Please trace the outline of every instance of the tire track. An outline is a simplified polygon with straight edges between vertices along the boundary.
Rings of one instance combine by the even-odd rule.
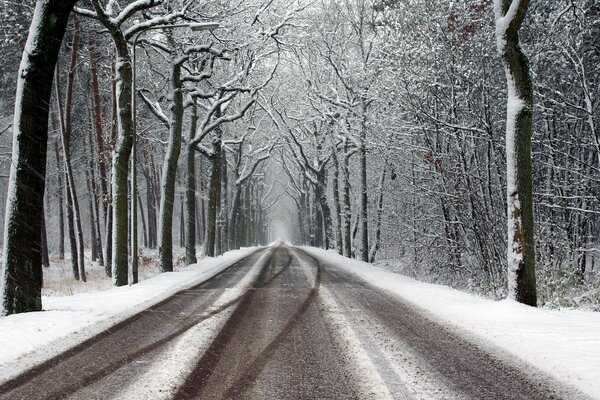
[[[46,387],[44,399],[55,400],[62,399],[77,392],[80,388],[90,385],[140,357],[163,347],[196,325],[236,304],[240,301],[241,296],[217,308],[206,313],[201,312],[207,308],[221,295],[218,289],[201,302],[188,311],[189,315],[200,314],[196,317],[184,317],[183,321],[170,307],[175,309],[188,306],[180,304],[181,298],[223,278],[227,281],[226,272],[247,265],[265,250],[259,250],[236,262],[207,281],[194,287],[180,291],[172,296],[125,320],[74,347],[70,350],[39,365],[3,383],[0,387],[0,398],[20,398],[21,396],[11,397],[11,393],[26,385],[32,385],[54,369],[67,366],[75,358],[101,345],[113,335],[121,333],[126,336],[125,332],[144,320],[159,313],[164,317],[160,320],[147,320],[150,326],[154,325],[156,329],[160,329],[156,324],[166,325],[165,318],[172,320],[171,324],[179,325],[179,328],[160,338],[152,341],[148,344],[128,353],[123,354],[113,351],[117,358],[112,362],[83,376],[78,376],[72,383],[65,379],[55,383],[58,387]],[[90,368],[94,368],[94,360],[89,360]]]
[[[255,299],[257,291],[263,289],[269,289],[275,280],[288,270],[294,259],[288,248],[284,248],[279,251],[285,251],[286,261],[284,267],[264,281],[259,277],[254,288],[248,291],[245,296],[197,365],[176,394],[174,400],[202,398],[202,394],[217,366],[222,360],[229,345],[238,331]],[[318,294],[321,281],[321,264],[315,263],[317,271],[314,283],[308,290],[306,297],[301,301],[299,306],[271,341],[255,356],[244,365],[242,371],[236,371],[237,378],[226,385],[219,398],[226,399],[238,398],[250,389],[257,379],[261,375],[271,359],[292,332],[302,321],[309,308],[314,302]],[[274,267],[275,255],[269,267],[264,270],[264,275],[268,275]]]

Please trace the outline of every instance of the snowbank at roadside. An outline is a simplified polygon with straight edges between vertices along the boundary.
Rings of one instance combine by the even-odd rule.
[[[43,307],[45,311],[19,314],[0,318],[0,382],[6,380],[24,370],[66,350],[144,309],[165,299],[179,291],[195,286],[209,279],[230,266],[241,258],[254,252],[258,248],[245,248],[229,252],[216,258],[206,258],[195,264],[182,268],[178,272],[163,273],[132,286],[126,286],[88,293],[81,293],[69,296],[51,297],[43,296]]]
[[[569,310],[549,310],[528,307],[512,301],[493,301],[462,292],[446,286],[424,283],[373,265],[343,257],[332,251],[306,247],[302,247],[305,251],[325,262],[337,265],[353,273],[373,285],[390,292],[430,313],[439,320],[476,340],[479,338],[495,345],[516,358],[533,365],[558,380],[574,386],[587,394],[600,399],[600,313],[596,312]]]

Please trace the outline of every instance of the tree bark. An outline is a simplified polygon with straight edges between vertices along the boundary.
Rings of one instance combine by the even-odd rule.
[[[221,141],[220,137],[216,137],[213,141],[213,149],[214,153],[211,158],[212,166],[211,176],[209,189],[208,210],[206,229],[206,235],[205,252],[207,256],[214,257],[216,248],[216,224],[220,209],[221,185],[221,173],[222,169],[221,162]]]
[[[384,188],[387,165],[384,165],[382,171],[379,184],[379,193],[377,213],[376,232],[375,236],[375,240],[370,250],[369,257],[369,262],[373,263],[380,246],[381,240],[381,229],[383,209],[384,197]]]
[[[343,245],[342,222],[342,215],[339,191],[339,162],[335,146],[332,147],[333,173],[332,183],[333,189],[333,199],[335,211],[336,221],[336,249],[339,255],[343,255]]]
[[[219,254],[226,252],[230,249],[229,238],[229,218],[228,185],[228,172],[226,155],[226,151],[224,147],[222,147],[222,158],[221,162],[222,166],[222,195],[221,218],[222,223],[221,228],[221,248]]]
[[[183,104],[182,83],[180,78],[181,68],[181,63],[176,62],[172,67],[171,76],[171,81],[173,98],[172,103],[172,114],[170,128],[169,142],[162,172],[161,194],[159,232],[159,248],[160,272],[169,272],[173,271],[173,236],[172,231],[175,190],[177,167],[181,146],[181,139],[184,108]]]
[[[361,106],[362,110],[361,121],[360,144],[360,181],[361,185],[360,192],[360,210],[361,232],[361,261],[368,261],[369,245],[368,222],[368,194],[367,171],[367,151],[366,146],[367,124],[367,109],[366,100],[361,96]]]
[[[352,255],[352,213],[350,199],[349,163],[349,158],[347,152],[346,144],[344,147],[343,168],[343,194],[344,216],[344,256],[350,258]]]
[[[187,233],[186,238],[186,263],[189,265],[197,262],[196,249],[196,182],[195,159],[195,151],[194,146],[186,146],[187,155],[186,194],[186,211],[187,213],[186,228]],[[189,134],[190,141],[194,138],[196,133],[198,119],[197,110],[197,104],[195,98],[192,105],[191,124]]]
[[[500,53],[504,62],[508,91],[506,138],[507,168],[508,259],[508,296],[521,303],[533,306],[537,305],[535,269],[535,259],[531,139],[533,103],[533,87],[529,70],[529,60],[520,47],[518,32],[525,17],[529,4],[529,0],[495,0],[495,6],[498,44]]]
[[[63,190],[62,173],[64,170],[62,165],[60,161],[60,154],[57,140],[54,143],[55,152],[55,156],[57,164],[57,172],[58,186],[57,190],[58,206],[58,215],[59,233],[58,252],[59,260],[64,260],[64,239],[65,235],[64,224],[64,205]]]
[[[143,202],[141,197],[138,193],[138,206],[140,214],[142,226],[142,233],[143,243],[144,247],[148,248],[148,232],[145,215],[144,216]]]
[[[326,189],[326,168],[323,166],[317,176],[317,183],[315,187],[315,197],[316,201],[319,206],[320,215],[322,219],[322,227],[321,232],[322,240],[319,244],[324,244],[325,249],[332,249],[333,245],[332,241],[334,240],[333,225],[331,215],[331,211],[327,200]]]
[[[46,225],[45,212],[44,210],[42,217],[41,241],[41,245],[42,265],[44,267],[50,267],[49,255],[48,248],[47,234]]]
[[[13,148],[7,198],[7,209],[4,229],[3,278],[2,314],[6,315],[31,311],[40,311],[42,307],[41,295],[42,273],[40,234],[42,221],[45,180],[49,108],[54,71],[69,16],[76,1],[37,0],[26,46],[23,53],[18,75],[13,128]]]

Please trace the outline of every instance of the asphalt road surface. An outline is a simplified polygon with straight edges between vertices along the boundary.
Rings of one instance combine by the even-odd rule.
[[[207,282],[175,295],[26,373],[0,385],[0,399],[252,399],[565,399],[586,398],[574,390],[554,382],[532,368],[514,361],[487,345],[478,345],[437,322],[415,307],[371,286],[343,269],[314,258],[299,249],[282,245],[261,250],[239,261]]]

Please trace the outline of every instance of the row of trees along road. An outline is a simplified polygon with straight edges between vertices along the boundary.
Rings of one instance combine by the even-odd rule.
[[[86,263],[99,262],[117,286],[137,282],[136,254],[131,254],[131,239],[139,239],[143,248],[158,248],[159,271],[174,270],[174,244],[185,248],[186,263],[197,262],[198,249],[210,257],[241,246],[266,243],[284,232],[294,242],[324,247],[366,261],[393,262],[406,274],[499,298],[508,296],[526,304],[600,304],[600,282],[595,265],[598,230],[598,175],[600,164],[597,103],[600,77],[599,6],[592,0],[562,0],[537,4],[514,0],[354,0],[306,2],[299,0],[228,2],[179,0],[83,1],[38,0],[16,9],[3,1],[2,83],[0,109],[0,191],[6,194],[3,247],[3,314],[41,309],[42,265],[49,266],[49,252],[62,259],[69,252],[74,279],[86,280]],[[221,25],[213,31],[195,32],[180,25],[211,20]],[[130,200],[131,161],[139,172],[135,202]],[[137,36],[135,90],[133,94],[133,41]],[[135,131],[132,119],[132,96],[138,100]]]

